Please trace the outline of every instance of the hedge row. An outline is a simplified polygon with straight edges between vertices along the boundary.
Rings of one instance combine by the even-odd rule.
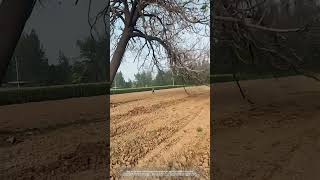
[[[224,74],[220,75],[211,75],[211,82],[214,83],[226,82],[233,81],[233,77],[231,73],[231,75],[227,74]]]
[[[154,88],[155,90],[166,89],[174,88],[183,87],[183,85],[178,85],[172,86],[174,85],[171,85],[167,86],[159,86],[149,87],[135,88],[119,89],[111,89],[111,94],[115,94],[130,93],[135,92],[150,91]]]
[[[17,89],[6,89],[0,90],[0,105],[18,104],[23,103],[32,102],[36,102],[50,100],[55,100],[71,98],[78,97],[85,97],[92,96],[105,95],[108,93],[109,83],[90,83],[88,84],[83,84],[61,85],[57,86],[35,87],[29,87]],[[147,87],[143,88],[139,88],[117,89],[111,89],[110,94],[116,94],[127,93],[145,91],[151,91],[153,87]],[[183,86],[158,86],[153,88],[157,89],[155,90],[164,89],[181,87]]]
[[[86,84],[82,84],[62,85],[57,86],[35,87],[31,87],[16,89],[8,89],[0,90],[0,105],[18,104],[20,103],[35,102],[49,100],[54,100],[70,98],[77,97],[83,97],[101,95],[106,94],[109,87],[109,83],[90,83]]]
[[[271,74],[263,74],[259,75],[255,74],[249,74],[243,73],[239,75],[237,75],[237,76],[239,80],[246,80],[263,79],[274,78],[275,76]],[[211,83],[218,83],[234,81],[232,74],[225,74],[221,75],[211,75]],[[285,77],[290,76],[297,75],[296,73],[292,73],[288,72],[290,73],[281,73],[277,74],[277,77]]]

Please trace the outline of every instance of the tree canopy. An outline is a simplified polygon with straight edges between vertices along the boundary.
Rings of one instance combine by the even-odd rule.
[[[183,78],[197,75],[197,71],[192,70],[192,63],[197,60],[192,57],[196,53],[194,49],[196,42],[193,44],[187,44],[182,34],[189,33],[198,34],[204,32],[209,33],[206,29],[209,25],[209,1],[200,1],[192,0],[188,1],[176,0],[166,0],[162,1],[146,0],[135,0],[131,1],[127,0],[111,0],[110,3],[111,18],[110,16],[111,40],[115,41],[110,67],[110,76],[112,80],[121,63],[126,50],[134,50],[137,59],[145,61],[149,58],[159,71],[162,69],[161,62],[165,58],[167,61],[167,66],[170,67],[175,74],[179,74]],[[147,56],[141,56],[145,50]]]

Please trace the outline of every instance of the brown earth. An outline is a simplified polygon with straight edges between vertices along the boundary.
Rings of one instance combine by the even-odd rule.
[[[154,94],[150,92],[115,95],[111,97],[111,130],[110,134],[111,140],[111,175],[116,178],[123,168],[127,168],[149,170],[155,170],[159,169],[164,170],[184,170],[196,170],[203,175],[203,179],[209,178],[209,170],[210,118],[209,107],[210,103],[209,92],[209,87],[201,86],[202,87],[187,88],[189,95],[185,93],[183,88],[158,91]]]
[[[39,102],[5,106],[0,106],[0,179],[75,179],[79,180],[106,179],[107,157],[105,140],[107,136],[106,131],[106,101],[104,96],[95,97],[78,98],[55,101]],[[157,91],[154,95],[150,92],[144,92],[116,95],[111,96],[111,126],[110,130],[111,144],[111,176],[119,175],[120,169],[125,167],[158,168],[179,168],[198,167],[199,171],[204,173],[204,177],[208,177],[209,165],[209,87],[204,87],[186,88],[190,95],[186,95],[183,88]],[[10,142],[14,137],[15,141]]]
[[[102,170],[107,168],[106,161],[107,156],[105,139],[106,137],[106,120],[105,115],[106,99],[102,96],[97,97],[78,98],[55,101],[39,102],[4,106],[0,106],[0,179],[10,180],[13,179],[76,179],[82,180],[91,179],[106,179],[106,171]],[[14,143],[6,141],[13,136],[16,140]]]
[[[234,83],[230,83],[216,84],[212,87],[214,92],[213,97],[214,105],[212,114],[216,121],[216,129],[214,133],[213,145],[216,149],[214,162],[215,174],[215,179],[232,180],[305,180],[320,179],[320,82],[304,77],[296,76],[286,78],[276,79],[244,81],[241,84],[246,91],[246,93],[255,104],[251,105],[242,99],[239,91]]]

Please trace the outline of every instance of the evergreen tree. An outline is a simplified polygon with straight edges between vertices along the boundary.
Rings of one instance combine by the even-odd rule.
[[[117,88],[125,88],[126,86],[126,82],[121,71],[119,73],[118,71],[113,82],[112,87]]]
[[[18,63],[19,77],[20,81],[30,81],[38,83],[40,82],[44,82],[48,80],[48,73],[49,69],[48,60],[46,57],[44,49],[41,43],[35,30],[31,30],[30,34],[23,34],[20,39],[18,44],[15,50],[15,52],[9,66],[9,70],[7,72],[7,76],[6,81],[16,81],[16,59]]]

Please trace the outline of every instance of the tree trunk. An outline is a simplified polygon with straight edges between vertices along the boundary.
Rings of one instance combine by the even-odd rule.
[[[5,75],[10,61],[12,57],[17,44],[23,31],[25,24],[27,20],[30,16],[34,6],[35,0],[4,0],[0,5],[0,87]]]
[[[110,68],[110,84],[112,84],[115,77],[117,71],[120,65],[126,49],[128,43],[130,38],[130,31],[125,29],[121,37],[111,61]]]

